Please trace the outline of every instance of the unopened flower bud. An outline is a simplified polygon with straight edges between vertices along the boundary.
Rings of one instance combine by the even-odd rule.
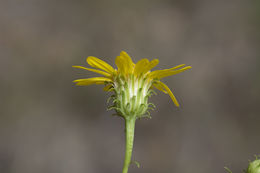
[[[257,159],[252,162],[250,162],[247,170],[247,173],[260,173],[260,159],[256,158]]]

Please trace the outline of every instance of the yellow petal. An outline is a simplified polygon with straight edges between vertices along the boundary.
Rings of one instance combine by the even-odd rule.
[[[107,77],[111,77],[111,74],[107,73],[106,72],[94,69],[87,68],[82,66],[73,66],[71,67],[78,68],[90,71],[97,73],[98,73]]]
[[[150,73],[149,76],[151,78],[156,78],[161,79],[168,76],[174,75],[180,73],[184,71],[193,68],[190,66],[189,66],[176,70],[172,70],[177,68],[175,67],[170,69],[162,70],[157,70]],[[177,67],[179,68],[178,65]]]
[[[184,64],[180,64],[182,65],[179,65],[169,69],[159,70],[152,71],[149,75],[151,76],[151,77],[156,75],[160,73],[172,71],[184,66],[186,65]]]
[[[158,83],[154,83],[153,86],[159,90],[165,93],[166,94],[168,94],[166,90],[159,84]]]
[[[166,91],[169,95],[176,106],[179,107],[179,104],[172,92],[168,87],[168,86],[163,83],[164,82],[158,81],[158,85],[159,85],[166,90]]]
[[[127,72],[128,73],[133,73],[134,68],[135,64],[133,62],[131,58],[125,51],[121,51],[120,56],[124,58],[122,59],[124,59],[126,64],[125,64]]]
[[[185,64],[181,64],[172,68],[170,68],[170,70],[174,70],[179,68],[185,66]]]
[[[82,86],[94,84],[104,84],[106,82],[112,82],[112,80],[108,78],[102,77],[93,77],[95,78],[80,79],[79,79],[72,81],[76,83],[76,85]]]
[[[115,65],[116,64],[118,69],[118,73],[125,75],[126,75],[126,68],[125,63],[126,63],[124,58],[120,57],[122,56],[117,56],[115,61]]]
[[[158,59],[156,59],[152,60],[146,67],[145,65],[143,72],[145,73],[149,71],[157,65],[158,65],[159,61]]]
[[[95,68],[98,68],[107,72],[111,74],[115,73],[114,72],[114,68],[104,61],[92,56],[91,56],[87,58],[87,63],[91,66]]]
[[[192,68],[191,66],[186,66],[188,67],[185,67],[181,69],[168,72],[164,72],[158,75],[158,78],[161,79],[165,77],[166,77],[177,74]]]
[[[149,64],[149,60],[147,59],[142,59],[138,61],[135,66],[134,70],[134,74],[137,76],[141,74],[142,73],[144,73],[145,67]]]

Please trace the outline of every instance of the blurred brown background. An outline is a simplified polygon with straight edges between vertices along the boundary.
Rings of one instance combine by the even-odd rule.
[[[169,96],[159,92],[157,96],[152,97],[151,101],[157,105],[157,109],[153,111],[151,120],[141,120],[137,122],[133,158],[141,163],[140,169],[132,165],[129,173],[215,173],[226,172],[222,167],[227,166],[235,173],[247,167],[248,159],[253,159],[253,154],[260,154],[260,89],[260,63],[259,59],[260,23],[260,0],[134,0],[130,1],[122,0],[70,1],[38,0],[0,0],[0,7],[0,173],[120,173],[123,165],[124,151],[124,123],[121,118],[112,116],[113,111],[106,111],[106,99],[110,95],[102,91],[102,86],[75,87],[71,80],[95,76],[95,74],[83,70],[73,69],[72,65],[86,65],[85,58],[91,55],[101,58],[114,65],[114,60],[121,50],[128,52],[135,62],[142,58],[160,58],[160,64],[156,69],[167,68],[184,63],[193,66],[191,70],[163,80],[173,91],[181,104],[180,109],[174,106]]]

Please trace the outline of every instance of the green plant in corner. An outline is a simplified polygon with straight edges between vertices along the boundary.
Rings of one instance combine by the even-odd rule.
[[[247,169],[247,170],[242,171],[245,173],[260,173],[260,158],[259,158],[260,156],[255,155],[255,160],[251,162],[249,159],[249,165]],[[229,168],[225,167],[223,168],[226,169],[228,173],[232,173],[232,172]]]
[[[76,85],[83,86],[95,84],[101,84],[105,85],[104,90],[109,92],[113,92],[113,95],[108,100],[112,101],[113,105],[109,106],[109,109],[113,109],[116,111],[116,115],[123,117],[125,121],[126,145],[124,165],[122,173],[127,173],[131,161],[134,138],[134,132],[136,119],[139,119],[145,117],[150,117],[149,109],[154,109],[155,105],[148,102],[148,98],[155,93],[153,88],[155,88],[169,95],[176,106],[179,107],[179,104],[172,92],[167,85],[162,82],[161,79],[182,72],[191,68],[191,66],[186,66],[182,64],[169,69],[150,71],[159,63],[159,59],[155,59],[151,61],[147,59],[142,59],[135,64],[126,52],[122,51],[115,61],[118,69],[115,69],[107,63],[95,57],[91,56],[87,58],[87,62],[92,68],[88,68],[80,66],[73,66],[74,68],[78,68],[94,72],[102,75],[102,77],[95,77],[91,78],[74,80]],[[139,164],[136,161],[137,167]]]

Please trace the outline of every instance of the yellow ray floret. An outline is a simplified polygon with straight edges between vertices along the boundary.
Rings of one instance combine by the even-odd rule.
[[[157,59],[155,59],[150,62],[149,61],[148,59],[141,59],[140,62],[139,60],[135,66],[134,71],[134,75],[139,76],[139,75],[143,75],[145,74],[153,68],[159,63],[159,60]]]
[[[108,78],[102,77],[93,77],[95,78],[80,79],[72,81],[76,83],[76,85],[83,86],[94,84],[104,84],[106,82],[112,82],[112,80]]]
[[[144,72],[145,68],[149,63],[149,60],[147,59],[142,59],[138,61],[135,66],[134,71],[134,75],[137,76],[140,74],[142,74]]]
[[[130,74],[132,74],[134,70],[135,65],[130,57],[126,52],[122,51],[119,57],[118,55],[115,61],[116,64],[118,68],[118,74],[120,74],[126,77]]]
[[[148,65],[144,67],[143,72],[144,73],[148,72],[149,71],[153,68],[158,65],[159,61],[158,59],[155,59],[151,61]]]
[[[112,77],[112,75],[106,72],[100,70],[92,69],[80,66],[73,66],[71,67],[78,68],[90,71],[97,73],[98,73],[107,77]]]
[[[129,73],[133,73],[133,70],[135,65],[132,60],[130,56],[124,51],[121,51],[120,56],[124,59],[126,63],[123,65],[125,65],[128,72]]]
[[[157,79],[161,79],[165,77],[166,77],[180,73],[184,71],[192,68],[191,66],[187,66],[183,68],[179,69],[179,68],[184,66],[186,64],[183,64],[169,69],[161,70],[157,70],[150,73],[149,72],[149,77],[152,78]]]
[[[111,74],[113,74],[115,70],[114,69],[114,68],[104,61],[92,56],[91,56],[87,58],[87,63],[91,66],[95,68],[97,68],[105,71]]]
[[[158,81],[158,83],[157,87],[159,87],[159,90],[163,91],[165,93],[169,94],[169,95],[176,106],[179,107],[179,104],[177,100],[170,89],[169,89],[167,85],[160,81]]]

